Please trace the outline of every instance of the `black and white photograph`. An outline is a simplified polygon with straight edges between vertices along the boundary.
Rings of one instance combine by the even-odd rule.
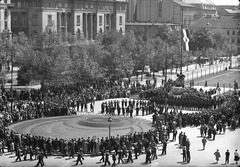
[[[240,167],[240,0],[0,0],[0,167],[73,167],[77,166],[90,167],[234,167]]]

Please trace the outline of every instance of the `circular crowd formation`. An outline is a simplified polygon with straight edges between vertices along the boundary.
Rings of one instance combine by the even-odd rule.
[[[123,135],[127,135],[135,132],[145,132],[151,129],[151,122],[143,119],[125,117],[123,116],[111,116],[112,121],[108,122],[109,116],[103,115],[83,115],[79,116],[73,115],[72,116],[56,117],[51,117],[32,120],[25,121],[10,125],[9,128],[20,134],[31,134],[37,136],[41,136],[55,138],[65,139],[69,140],[75,138],[86,138],[90,137],[91,138],[96,137],[100,138],[104,137],[108,137],[109,133],[109,125],[111,128],[111,136]]]

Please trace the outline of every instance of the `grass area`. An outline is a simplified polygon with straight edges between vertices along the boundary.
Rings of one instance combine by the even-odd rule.
[[[240,87],[240,71],[231,70],[223,73],[220,73],[206,77],[198,79],[194,81],[195,86],[204,86],[206,81],[208,86],[212,86],[215,87],[219,81],[219,86],[222,87],[229,87],[229,85],[232,89],[235,80],[239,85]]]

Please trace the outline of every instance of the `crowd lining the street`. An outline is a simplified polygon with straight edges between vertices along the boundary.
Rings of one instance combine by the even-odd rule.
[[[170,133],[174,133],[172,141],[176,141],[177,129],[188,126],[201,126],[200,131],[201,136],[214,139],[217,132],[224,132],[227,126],[235,129],[238,125],[240,117],[232,112],[226,112],[220,108],[216,109],[216,100],[211,98],[207,94],[196,91],[185,94],[181,97],[174,98],[170,97],[164,89],[156,89],[152,91],[141,89],[141,96],[145,100],[127,100],[103,102],[101,109],[102,114],[117,115],[138,116],[141,110],[142,115],[153,114],[153,124],[157,129],[146,132],[135,132],[132,134],[120,136],[111,136],[111,138],[89,138],[85,139],[81,137],[69,140],[39,136],[35,136],[31,134],[19,134],[7,128],[8,124],[24,120],[53,116],[62,116],[72,114],[76,114],[76,111],[82,111],[87,110],[86,105],[89,101],[93,106],[95,100],[100,100],[110,98],[128,97],[129,85],[121,86],[124,83],[106,83],[102,84],[92,84],[87,83],[78,85],[49,86],[41,90],[19,91],[13,90],[14,101],[12,102],[13,110],[11,109],[11,92],[2,89],[1,106],[1,112],[3,116],[0,120],[0,154],[6,151],[17,154],[16,161],[20,160],[23,155],[23,160],[27,160],[28,154],[30,160],[38,159],[42,167],[43,165],[43,156],[55,155],[68,156],[72,158],[77,154],[77,163],[82,163],[83,154],[102,155],[100,161],[104,161],[105,165],[110,164],[109,156],[112,155],[113,166],[115,166],[118,157],[118,163],[123,162],[123,158],[126,158],[126,163],[133,162],[133,152],[136,160],[140,154],[146,154],[146,163],[151,163],[152,160],[157,159],[157,150],[160,145],[162,149],[162,155],[165,155],[167,150],[167,144],[170,140]],[[184,162],[190,163],[190,142],[182,131],[179,135],[179,147],[183,148]],[[189,114],[183,114],[181,109],[188,109],[201,110],[203,111]],[[220,104],[232,102],[236,99],[229,96],[221,99]],[[135,86],[131,85],[133,92],[137,90]]]

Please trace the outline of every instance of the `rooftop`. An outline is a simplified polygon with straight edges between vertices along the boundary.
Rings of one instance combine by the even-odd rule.
[[[183,0],[183,2],[191,4],[205,4],[216,5],[210,0]]]
[[[228,13],[233,14],[240,14],[240,9],[235,10],[229,9],[225,9]]]
[[[174,0],[175,3],[182,7],[184,7],[195,8],[195,6],[189,4],[181,1],[182,0]]]
[[[192,29],[191,28],[199,27],[203,27],[220,28],[239,28],[240,30],[240,17],[226,16],[222,16],[220,17],[203,17],[197,21],[188,28]]]

